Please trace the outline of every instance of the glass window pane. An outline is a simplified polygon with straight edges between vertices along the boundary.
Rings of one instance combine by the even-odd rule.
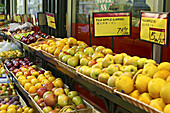
[[[23,0],[17,0],[17,14],[24,14],[24,5]]]
[[[42,0],[27,0],[27,6],[28,4],[27,13],[30,14],[37,14],[37,12],[42,12]]]

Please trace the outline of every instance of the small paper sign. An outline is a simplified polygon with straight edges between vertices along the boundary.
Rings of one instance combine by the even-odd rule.
[[[163,45],[167,45],[168,41],[167,38],[169,37],[168,34],[169,30],[168,29],[168,13],[163,13],[147,12],[141,12],[140,30],[140,40],[142,40],[150,42],[157,44]]]
[[[4,14],[0,14],[0,20],[5,20],[5,15]]]
[[[46,13],[47,23],[49,27],[56,29],[55,19],[54,14]]]
[[[110,36],[108,37],[124,36],[130,36],[131,34],[131,12],[110,12],[108,13],[93,13],[93,23],[94,37],[105,37]]]

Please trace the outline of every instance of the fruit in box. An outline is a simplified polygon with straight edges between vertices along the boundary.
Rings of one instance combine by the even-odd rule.
[[[169,113],[170,109],[170,104],[168,104],[164,107],[164,111],[162,112],[166,113]]]
[[[54,85],[53,86],[52,82],[47,82],[49,83],[44,84],[44,87],[49,91],[51,91],[53,89]]]
[[[74,56],[70,58],[69,58],[67,62],[67,64],[73,67],[78,66],[79,62],[78,58]]]
[[[98,68],[103,69],[102,64],[102,62],[99,62],[95,64],[91,67],[94,68]]]
[[[72,99],[76,96],[78,96],[78,92],[76,91],[71,91],[68,93],[68,97],[71,99]]]
[[[152,98],[159,98],[160,96],[160,92],[162,88],[166,83],[165,80],[164,80],[160,78],[154,78],[149,82],[148,87],[148,91],[149,93]]]
[[[155,99],[150,102],[150,106],[155,108],[159,110],[159,111],[163,111],[165,106],[166,106],[162,99],[160,98],[156,98],[158,99]]]
[[[160,63],[160,65],[158,67],[159,70],[166,70],[170,71],[170,63],[168,62],[164,62]]]
[[[98,79],[99,74],[103,73],[101,72],[103,71],[99,68],[93,68],[90,74],[91,78],[96,79]]]
[[[108,86],[113,87],[115,87],[115,84],[116,80],[118,77],[114,75],[113,75],[110,77],[109,78],[107,82]]]
[[[133,76],[137,71],[137,67],[136,67],[132,65],[129,65],[125,67],[124,72],[128,72],[132,73]]]
[[[160,92],[160,96],[166,104],[170,104],[170,94],[169,96],[170,88],[170,82],[169,82],[165,84],[162,88]]]
[[[145,75],[141,75],[139,74],[136,79],[135,84],[137,90],[141,93],[147,92],[148,90],[148,85],[151,80],[151,78]]]
[[[170,74],[170,72],[167,70],[161,70],[157,72],[156,72],[153,77],[154,78],[161,78],[165,80],[167,79],[167,78]]]
[[[154,65],[150,63],[148,65],[147,63],[144,67],[142,74],[146,74],[148,76],[152,78],[153,77],[155,73],[159,71],[157,66]]]
[[[155,61],[151,59],[147,59],[144,64],[145,65],[149,63],[156,64],[156,62]]]
[[[85,66],[83,65],[87,66],[91,59],[90,57],[84,57],[86,58],[82,58],[80,61],[80,65],[83,66]]]
[[[104,54],[103,54],[100,52],[94,52],[93,56],[92,54],[92,59],[96,60],[96,59],[100,58],[104,58]]]
[[[139,101],[143,102],[149,105],[151,100],[153,99],[150,97],[149,93],[142,93],[139,97]]]
[[[137,59],[134,57],[127,56],[124,58],[123,65],[132,65],[136,67],[137,67]]]
[[[53,110],[50,106],[47,106],[43,108],[43,112],[46,113],[48,113]]]
[[[113,58],[111,57],[105,57],[104,59],[103,57],[102,63],[102,67],[107,68],[109,65],[114,63]]]
[[[68,59],[72,57],[71,55],[64,55],[62,58],[62,62],[67,63]]]
[[[84,53],[87,55],[93,54],[94,53],[94,49],[91,47],[86,47],[88,48],[84,49]]]
[[[105,47],[101,46],[97,46],[95,50],[97,52],[103,52],[101,51],[105,49]]]
[[[139,99],[140,94],[138,90],[134,90],[133,92],[128,95],[136,99]]]
[[[64,89],[62,88],[57,88],[54,92],[54,93],[57,98],[60,94],[64,94]]]
[[[144,58],[140,58],[137,62],[138,69],[139,68],[143,68],[146,60],[148,59]]]
[[[124,59],[123,54],[116,54],[114,57],[114,62],[117,64],[123,64],[123,57]]]
[[[110,75],[106,73],[101,73],[98,77],[98,81],[102,82],[103,83],[107,84],[107,82],[110,77]]]
[[[56,105],[57,101],[57,100],[54,94],[50,94],[46,96],[45,95],[44,101],[47,106],[52,106]]]
[[[72,98],[73,103],[77,106],[84,103],[83,102],[83,101],[81,97],[80,96],[76,96]]]
[[[64,94],[60,94],[58,97],[58,105],[60,105],[62,107],[66,106],[67,104],[68,106],[69,98],[69,97]]]
[[[124,93],[129,94],[134,90],[134,81],[128,76],[121,76],[117,78],[116,81],[115,85],[117,90]]]
[[[93,69],[94,68],[88,68],[86,71],[86,75],[90,77],[90,74]]]
[[[106,69],[107,73],[110,75],[111,75],[117,71],[119,71],[119,69],[117,65],[113,64],[109,65]]]

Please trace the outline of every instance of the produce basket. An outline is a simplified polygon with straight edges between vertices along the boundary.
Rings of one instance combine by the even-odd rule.
[[[18,57],[9,57],[11,58],[7,57],[0,57],[0,58],[3,62],[5,59],[11,59],[20,58],[24,58],[25,56],[25,51],[23,49],[22,56]]]
[[[61,112],[64,113],[93,113],[93,109],[91,105],[89,105],[84,99],[84,102],[86,106],[86,108],[84,109],[77,110],[75,111],[76,110],[69,112]],[[35,99],[33,99],[35,95],[33,96],[34,95],[30,95],[28,96],[32,99],[31,100],[33,103],[37,108],[39,112],[40,113],[45,113],[43,111],[34,100]],[[59,113],[60,113],[60,112],[59,111]]]
[[[130,103],[134,104],[135,106],[140,107],[140,108],[145,110],[146,111],[150,113],[164,113],[160,111],[155,108],[152,107],[134,98],[126,94],[120,92],[116,90],[113,91],[118,94],[122,97],[122,98]]]
[[[57,57],[43,50],[40,50],[41,53],[48,57],[54,59],[52,58],[56,58]]]
[[[76,71],[76,73],[82,77],[84,79],[93,84],[97,85],[97,86],[102,88],[107,91],[111,93],[114,93],[114,88],[111,87],[103,83],[91,78],[91,77],[85,75],[81,73]]]
[[[62,67],[75,74],[78,75],[78,73],[76,73],[76,68],[72,67],[73,66],[68,65],[56,58],[53,59],[57,62],[58,65]]]

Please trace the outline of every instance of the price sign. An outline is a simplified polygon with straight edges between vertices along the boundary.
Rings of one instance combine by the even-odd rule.
[[[110,37],[123,36],[130,36],[131,34],[131,12],[114,12],[110,13],[110,12],[108,13],[93,13],[93,27],[94,37],[108,37],[106,36]]]
[[[5,15],[4,14],[0,14],[0,20],[5,20]]]
[[[7,15],[7,20],[11,19],[10,18],[10,15],[8,13]]]
[[[168,44],[168,39],[167,41],[168,35],[168,31],[169,33],[168,26],[168,13],[161,13],[145,12],[141,12],[140,30],[140,40],[142,40],[150,42],[157,44],[164,45],[164,46]]]
[[[17,22],[18,21],[17,16],[17,14],[14,14],[14,21]]]
[[[17,17],[17,22],[21,23],[22,22],[20,14],[18,14]]]
[[[56,29],[55,19],[54,14],[46,13],[47,23],[49,27]]]

